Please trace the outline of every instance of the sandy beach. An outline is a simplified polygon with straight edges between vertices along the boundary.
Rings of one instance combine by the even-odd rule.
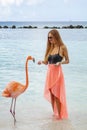
[[[6,104],[2,104],[3,109],[5,106],[6,105],[6,108],[1,110],[3,111],[2,112],[0,118],[0,129],[3,130],[35,130],[33,129],[38,130],[75,130],[69,119],[65,120],[56,120],[53,116],[52,118],[52,113],[50,105],[47,107],[40,104],[39,105],[33,104],[30,102],[29,104],[31,105],[26,105],[28,104],[23,102],[23,107],[22,105],[22,101],[19,101],[18,99],[16,113],[16,119],[17,121],[14,127],[14,123],[13,118],[11,115],[9,111],[10,99]],[[36,103],[38,104],[38,102]]]
[[[28,101],[28,103],[22,100],[22,97],[20,101],[19,99],[17,102],[16,115],[16,119],[17,121],[14,127],[14,121],[12,116],[9,111],[10,101],[9,99],[6,103],[1,104],[0,111],[2,110],[1,114],[0,115],[0,130],[82,130],[82,129],[86,130],[87,126],[87,117],[85,115],[77,113],[74,118],[74,116],[70,115],[69,119],[57,120],[52,116],[52,112],[50,104],[48,103],[44,105],[39,104],[39,102],[38,101],[33,104],[32,105],[32,101]],[[6,109],[5,107],[6,105]]]
[[[50,120],[46,122],[46,120],[45,120],[41,118],[42,119],[38,118],[40,119],[32,119],[31,121],[31,119],[27,121],[23,120],[22,121],[18,121],[14,127],[12,120],[11,122],[9,122],[5,120],[2,122],[1,120],[0,125],[0,129],[3,130],[15,130],[13,129],[18,130],[35,130],[33,129],[38,130],[75,130],[70,122],[71,121],[64,121],[66,120],[60,121],[52,121]]]
[[[14,127],[14,121],[12,116],[9,111],[11,99],[6,100],[6,98],[3,98],[1,103],[0,110],[1,111],[0,116],[0,130],[83,130],[81,129],[86,130],[87,128],[87,120],[86,113],[81,113],[73,111],[72,108],[69,108],[69,119],[58,120],[54,118],[52,111],[51,105],[50,105],[48,101],[47,103],[43,97],[39,100],[42,100],[42,105],[37,99],[35,100],[26,100],[26,97],[24,100],[23,96],[21,96],[17,99],[16,112],[16,119],[17,121]],[[71,113],[71,109],[72,111]]]

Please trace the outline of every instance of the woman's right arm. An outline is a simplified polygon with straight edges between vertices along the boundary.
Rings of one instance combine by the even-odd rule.
[[[37,65],[38,64],[39,65],[43,64],[47,65],[48,63],[44,61],[40,61],[42,60],[38,61]]]

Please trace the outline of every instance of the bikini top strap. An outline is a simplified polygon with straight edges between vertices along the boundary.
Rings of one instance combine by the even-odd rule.
[[[60,45],[59,48],[58,53],[59,55],[60,49]]]

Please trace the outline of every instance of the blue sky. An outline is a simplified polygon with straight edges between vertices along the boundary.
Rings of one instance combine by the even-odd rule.
[[[87,21],[87,0],[0,0],[0,21]]]

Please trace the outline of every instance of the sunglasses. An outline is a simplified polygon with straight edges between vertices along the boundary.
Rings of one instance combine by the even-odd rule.
[[[52,39],[54,37],[48,37],[48,39]]]

